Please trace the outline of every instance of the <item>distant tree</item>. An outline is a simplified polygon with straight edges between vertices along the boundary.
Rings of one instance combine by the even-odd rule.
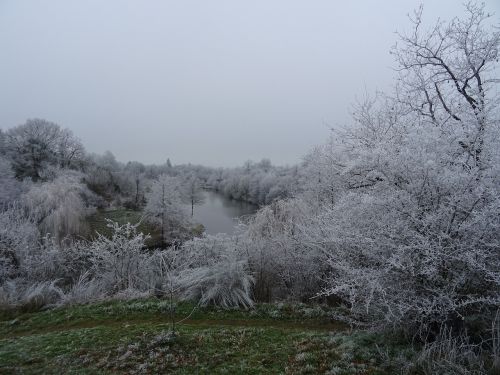
[[[220,185],[224,179],[224,172],[223,168],[218,168],[212,171],[212,172],[207,179],[207,182],[210,187],[213,188],[218,191],[221,187]]]
[[[301,178],[301,189],[311,205],[316,206],[333,205],[342,181],[338,175],[345,164],[338,161],[336,143],[331,140],[325,144],[314,148],[304,159],[304,163]]]
[[[11,203],[16,199],[17,199],[22,192],[21,183],[15,179],[15,175],[10,162],[1,156],[0,157],[0,211]]]
[[[157,180],[153,181],[150,191],[146,195],[147,204],[146,202],[145,212],[151,220],[160,225],[162,243],[167,245],[167,239],[172,240],[179,239],[187,224],[187,219],[183,207],[179,183],[178,179],[165,175],[161,175]]]
[[[6,148],[5,141],[6,136],[3,130],[1,128],[0,131],[0,155],[4,156],[6,152]]]
[[[80,140],[74,136],[71,130],[65,128],[60,130],[56,154],[58,161],[58,166],[61,168],[69,168],[81,166],[80,165],[85,155],[85,150]]]
[[[182,189],[183,197],[186,202],[191,205],[191,216],[195,215],[194,214],[194,206],[201,204],[204,202],[205,197],[203,193],[201,182],[195,174],[192,174],[184,181]]]
[[[127,174],[127,178],[132,181],[133,188],[134,192],[133,191],[134,207],[136,208],[140,206],[141,202],[141,198],[144,193],[144,189],[145,171],[146,169],[144,165],[138,162],[129,162],[125,167],[125,173]]]
[[[238,182],[238,188],[240,199],[247,202],[250,201],[250,190],[251,178],[248,176],[241,176]]]
[[[110,151],[106,151],[103,155],[92,154],[88,156],[89,161],[86,170],[85,182],[90,189],[104,198],[109,201],[116,199],[120,194],[125,181],[122,181],[121,175],[123,171],[123,165],[117,161],[114,155]]]
[[[110,171],[117,171],[120,169],[120,165],[115,156],[111,151],[107,150],[108,151],[105,151],[103,155],[97,155],[95,158],[95,162],[100,166]]]
[[[9,129],[5,134],[5,148],[6,154],[11,161],[17,177],[20,178],[29,177],[36,181],[41,178],[43,169],[48,165],[57,166],[63,168],[68,168],[77,167],[81,161],[84,155],[84,148],[80,141],[67,129],[63,129],[57,124],[40,119],[29,119],[25,124]]]
[[[247,160],[247,162],[246,160],[243,166],[244,171],[247,173],[249,173],[251,170],[254,164],[251,160]]]
[[[270,160],[271,159],[264,158],[259,162],[257,166],[265,172],[267,173],[272,168],[272,164]]]

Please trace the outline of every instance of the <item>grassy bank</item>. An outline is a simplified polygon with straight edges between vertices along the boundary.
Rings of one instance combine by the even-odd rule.
[[[19,314],[13,311],[2,312],[0,319],[0,373],[52,374],[67,373],[80,374],[139,373],[212,374],[315,374],[320,373],[343,374],[384,374],[392,371],[382,363],[381,352],[384,356],[401,355],[406,349],[393,344],[389,347],[380,336],[358,332],[351,332],[343,325],[329,319],[329,312],[326,308],[284,304],[260,305],[249,311],[208,308],[195,309],[188,319],[176,326],[176,335],[171,335],[167,301],[155,299],[122,302],[117,301],[49,310],[40,312]],[[176,321],[185,318],[193,311],[193,305],[181,304],[176,311]]]

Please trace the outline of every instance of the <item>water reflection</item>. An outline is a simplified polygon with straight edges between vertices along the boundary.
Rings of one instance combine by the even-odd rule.
[[[193,221],[204,225],[206,234],[211,234],[224,233],[231,234],[234,232],[237,219],[243,216],[252,214],[256,212],[257,206],[247,203],[228,199],[222,195],[209,190],[203,192],[206,201],[201,205],[195,207]]]

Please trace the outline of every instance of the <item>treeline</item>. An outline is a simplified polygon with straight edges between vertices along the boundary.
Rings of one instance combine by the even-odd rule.
[[[165,242],[177,241],[172,232],[184,233],[180,238],[187,239],[188,228],[193,225],[188,219],[189,212],[184,213],[184,205],[191,205],[191,215],[195,206],[203,202],[202,189],[213,189],[231,199],[241,200],[258,205],[264,205],[276,200],[292,196],[299,188],[299,166],[289,167],[274,167],[269,160],[263,159],[260,163],[247,162],[240,168],[213,168],[191,164],[173,165],[169,159],[162,165],[147,165],[134,161],[123,163],[118,161],[109,150],[102,155],[88,153],[81,142],[70,130],[42,119],[30,119],[25,123],[0,133],[0,170],[3,188],[0,197],[0,204],[5,205],[15,201],[22,201],[24,206],[38,221],[44,233],[50,233],[60,239],[87,235],[88,230],[85,219],[97,209],[124,208],[143,212],[155,223],[160,225],[168,238]],[[161,205],[156,193],[160,180],[164,189],[168,181],[167,191],[176,191],[169,198],[169,205],[178,217],[176,228],[165,229],[166,221],[158,219],[161,215],[148,202],[155,201]]]

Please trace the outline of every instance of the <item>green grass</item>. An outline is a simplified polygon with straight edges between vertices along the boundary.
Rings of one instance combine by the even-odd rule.
[[[383,349],[392,356],[401,354],[407,349],[385,344],[385,339],[377,335],[360,332],[350,333],[345,326],[329,320],[329,308],[282,304],[262,304],[251,310],[225,310],[214,308],[197,308],[187,321],[176,325],[176,337],[169,335],[168,301],[157,299],[115,301],[61,308],[33,313],[0,312],[0,373],[51,374],[165,373],[184,374],[316,374],[320,373],[349,374],[385,374],[390,369],[382,366],[378,353]],[[191,314],[194,305],[182,302],[177,309],[177,320]]]

